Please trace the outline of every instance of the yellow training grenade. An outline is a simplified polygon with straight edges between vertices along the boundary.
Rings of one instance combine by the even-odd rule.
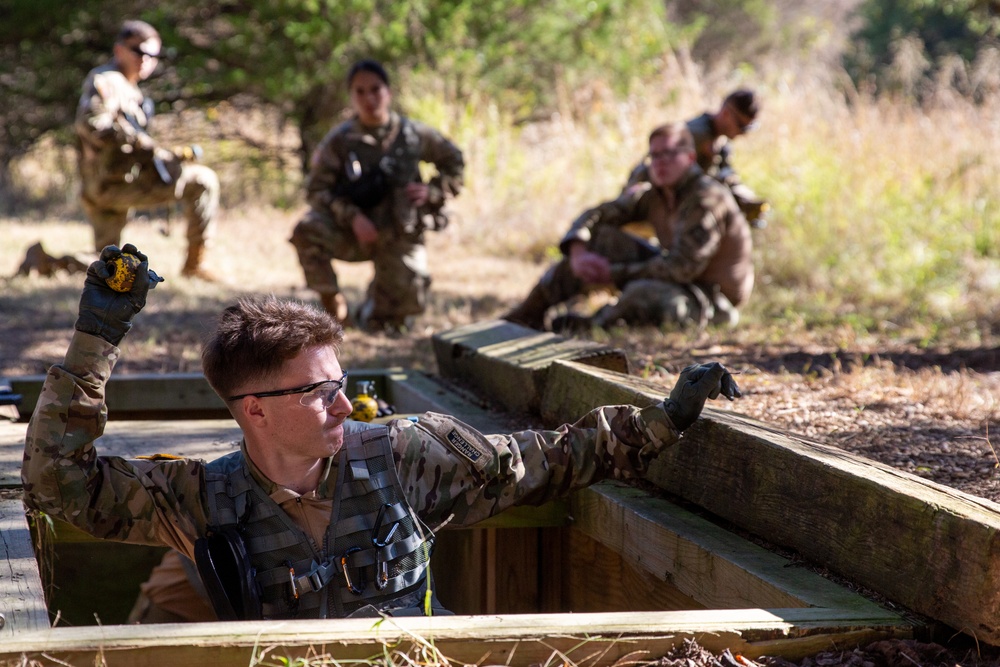
[[[370,422],[376,418],[378,411],[378,405],[374,390],[374,382],[370,381],[362,381],[357,384],[358,389],[358,393],[352,400],[352,411],[350,418],[357,421]]]

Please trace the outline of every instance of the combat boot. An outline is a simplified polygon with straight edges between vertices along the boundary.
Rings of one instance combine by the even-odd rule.
[[[208,282],[218,282],[219,278],[214,274],[201,266],[205,253],[205,245],[189,245],[187,257],[180,274],[185,277],[199,279]]]
[[[502,316],[502,319],[531,328],[544,331],[545,315],[550,305],[540,284],[535,286],[524,301],[506,314]]]
[[[343,294],[339,292],[332,293],[320,293],[320,301],[324,309],[344,326],[351,326],[348,303]]]

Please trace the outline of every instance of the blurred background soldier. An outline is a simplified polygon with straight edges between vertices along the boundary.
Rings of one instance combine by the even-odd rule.
[[[763,216],[768,207],[766,202],[760,198],[746,185],[742,183],[730,162],[730,141],[754,129],[760,108],[760,100],[753,90],[739,89],[727,95],[718,111],[714,113],[706,112],[690,120],[686,124],[694,139],[697,155],[697,162],[704,172],[729,186],[738,204],[752,226],[765,227]],[[649,162],[646,158],[633,169],[626,185],[626,189],[638,183],[649,181]]]
[[[118,245],[131,208],[157,206],[178,201],[182,202],[187,221],[188,254],[182,269],[182,275],[212,279],[201,267],[206,243],[218,205],[219,181],[215,172],[206,166],[192,162],[200,151],[190,146],[172,151],[158,146],[147,132],[153,106],[140,90],[137,83],[150,77],[158,65],[161,43],[159,33],[148,23],[133,20],[124,23],[115,41],[112,60],[90,72],[85,80],[77,111],[75,128],[80,144],[79,166],[82,183],[82,203],[94,229],[95,249],[99,253],[106,245]]]
[[[348,302],[340,290],[331,260],[374,263],[374,276],[364,301],[356,311],[357,326],[371,330],[403,330],[411,317],[424,312],[430,276],[424,238],[425,229],[440,230],[448,222],[442,210],[447,197],[458,195],[463,183],[464,158],[460,150],[436,130],[390,111],[392,98],[387,71],[376,61],[364,60],[354,64],[346,77],[355,116],[331,130],[322,140],[312,156],[306,194],[311,210],[296,226],[290,241],[296,248],[308,287],[318,292],[323,307],[342,322],[348,323]],[[439,173],[426,184],[419,173],[419,162],[432,163]]]
[[[604,203],[581,214],[559,244],[564,258],[544,274],[525,300],[505,316],[507,320],[542,330],[548,309],[594,287],[613,286],[622,291],[617,303],[600,308],[593,316],[562,315],[551,322],[554,331],[569,331],[617,325],[737,325],[740,308],[749,298],[754,280],[751,231],[728,189],[702,171],[697,164],[693,138],[683,122],[657,127],[649,137],[649,182],[640,183],[622,193],[617,200]],[[646,221],[655,233],[650,243],[622,230],[628,224]]]

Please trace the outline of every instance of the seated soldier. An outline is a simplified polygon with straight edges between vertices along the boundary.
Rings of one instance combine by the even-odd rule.
[[[542,504],[605,478],[636,479],[659,452],[677,442],[700,414],[706,400],[721,394],[732,400],[741,394],[729,372],[719,363],[686,367],[667,399],[644,409],[626,405],[601,407],[558,429],[487,435],[448,415],[430,413],[377,425],[346,421],[353,407],[343,392],[348,375],[341,363],[342,325],[326,311],[273,297],[248,297],[225,309],[204,348],[202,358],[204,374],[244,433],[240,449],[210,462],[182,459],[131,460],[96,452],[94,441],[102,435],[106,418],[105,387],[121,351],[118,346],[146,301],[151,279],[147,259],[132,245],[119,249],[109,245],[88,269],[75,332],[63,362],[50,368],[27,432],[22,470],[25,503],[98,538],[171,547],[195,564],[218,618],[222,620],[314,618],[447,613],[424,600],[434,531],[445,523],[468,526],[518,504]],[[113,290],[107,283],[124,252],[139,259],[134,281],[127,292]]]
[[[706,112],[690,120],[686,124],[694,139],[698,164],[706,174],[729,186],[738,204],[752,226],[762,228],[765,224],[762,216],[769,206],[746,185],[742,183],[730,162],[731,140],[754,129],[760,109],[760,99],[752,90],[740,89],[728,94],[717,112]],[[636,184],[649,181],[649,159],[644,159],[631,171],[625,190]]]
[[[750,228],[727,188],[704,173],[697,163],[693,136],[682,122],[657,127],[649,137],[649,180],[625,191],[619,198],[586,211],[575,221],[560,243],[564,258],[546,272],[525,300],[505,316],[507,320],[543,330],[548,310],[593,287],[612,285],[622,291],[616,304],[606,306],[590,317],[566,316],[553,320],[553,328],[559,330],[626,325],[705,325],[709,323],[736,326],[740,307],[748,301],[754,282]],[[656,233],[652,244],[621,230],[628,224],[646,220]]]

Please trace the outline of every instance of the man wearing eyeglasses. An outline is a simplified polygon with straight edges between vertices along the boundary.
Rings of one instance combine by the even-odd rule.
[[[732,140],[755,129],[761,104],[759,97],[754,91],[747,89],[738,89],[726,96],[718,110],[714,112],[706,112],[690,120],[686,124],[693,137],[697,153],[697,162],[704,172],[728,186],[752,226],[764,226],[763,215],[768,208],[767,203],[758,197],[749,187],[742,183],[730,161]],[[649,161],[647,157],[630,172],[625,189],[649,180]]]
[[[553,319],[550,326],[557,331],[586,331],[594,327],[625,325],[682,326],[715,324],[735,327],[739,318],[739,309],[748,300],[753,286],[752,241],[748,224],[727,187],[704,173],[697,163],[694,139],[684,123],[673,123],[656,128],[649,137],[649,181],[625,190],[618,198],[581,213],[559,244],[564,258],[544,274],[525,300],[504,316],[507,320],[543,330],[549,309],[595,288],[613,287],[621,291],[618,300],[591,315],[566,314]],[[654,232],[650,243],[622,230],[629,224],[647,222]]]
[[[131,20],[123,24],[114,44],[112,60],[90,72],[84,83],[74,125],[79,141],[79,170],[82,183],[81,200],[93,228],[96,253],[108,245],[120,245],[122,231],[127,224],[130,208],[151,207],[181,202],[187,221],[187,256],[181,271],[184,276],[210,280],[214,277],[202,267],[206,242],[211,232],[218,205],[220,185],[213,169],[195,162],[199,151],[191,147],[169,150],[159,147],[147,131],[154,106],[139,88],[139,83],[149,78],[158,66],[161,50],[161,39],[155,28],[143,21]]]
[[[98,454],[93,442],[101,435],[106,417],[105,387],[135,314],[144,306],[151,281],[147,258],[131,246],[111,247],[88,269],[75,332],[63,363],[51,367],[27,432],[22,474],[26,505],[67,521],[98,538],[172,547],[196,564],[219,619],[312,618],[443,612],[424,605],[428,563],[435,530],[445,524],[471,525],[517,504],[541,504],[605,478],[636,478],[662,449],[675,443],[699,415],[706,400],[722,394],[731,400],[741,395],[731,375],[719,363],[687,367],[668,398],[653,407],[611,406],[593,410],[574,425],[555,430],[486,435],[450,416],[426,412],[415,422],[400,418],[382,427],[347,421],[353,406],[342,391],[347,377],[341,358],[342,326],[324,310],[271,297],[245,298],[224,311],[202,353],[204,375],[229,408],[244,436],[239,450],[210,462],[187,460],[130,460]],[[108,287],[109,265],[124,251],[142,259],[130,292],[116,292]]]

